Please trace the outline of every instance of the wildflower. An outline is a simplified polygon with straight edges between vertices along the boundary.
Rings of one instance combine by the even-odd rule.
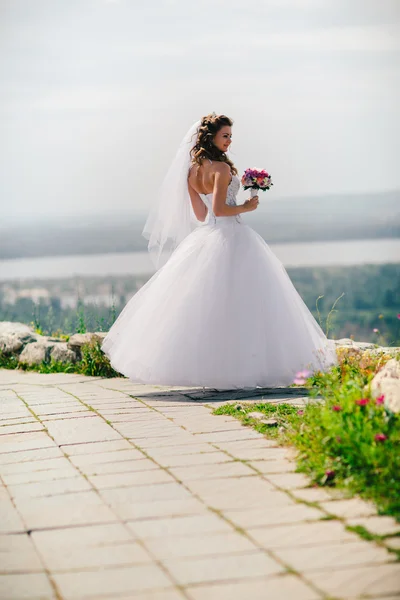
[[[301,410],[301,409],[297,411],[297,415],[301,416],[304,415],[304,410]]]
[[[375,435],[375,441],[379,442],[383,442],[383,441],[387,440],[387,436],[385,434],[381,433]]]
[[[333,405],[332,408],[333,411],[338,412],[342,410],[342,407],[339,405]]]
[[[398,315],[397,313],[397,318],[400,319],[400,312]]]
[[[379,329],[375,328],[373,330],[374,333],[379,333]]]
[[[376,403],[377,405],[381,405],[384,404],[384,397],[385,397],[382,393],[382,395],[376,398]]]
[[[304,385],[306,382],[307,381],[303,378],[295,378],[293,382],[294,383],[297,385]]]
[[[356,404],[360,406],[364,406],[369,403],[369,399],[367,398],[363,398],[356,400]]]
[[[328,469],[327,471],[326,469],[325,475],[327,480],[331,480],[333,479],[335,475],[335,471],[330,469]]]
[[[336,436],[336,440],[339,444],[340,442],[341,444],[342,440],[341,436]]]
[[[379,314],[378,318],[381,319],[385,318],[384,317],[383,314]]]

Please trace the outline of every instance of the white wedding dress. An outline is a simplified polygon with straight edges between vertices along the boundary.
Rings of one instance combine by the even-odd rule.
[[[128,377],[134,382],[172,386],[210,387],[219,390],[245,388],[286,386],[292,384],[298,370],[323,371],[338,363],[334,341],[328,339],[293,285],[284,267],[261,236],[241,220],[241,216],[216,217],[212,210],[212,194],[200,195],[208,209],[208,218],[181,242],[168,260],[127,303],[103,341],[102,348],[114,369]],[[226,204],[235,206],[241,180],[234,175],[228,187]]]

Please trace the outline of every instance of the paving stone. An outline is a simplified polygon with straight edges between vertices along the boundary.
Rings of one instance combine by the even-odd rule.
[[[132,595],[126,596],[122,596],[118,595],[118,600],[187,600],[187,596],[184,596],[180,590],[176,588],[165,588],[162,590],[152,590],[147,592],[135,593],[134,598]],[[116,600],[113,598],[109,598],[108,600]]]
[[[349,568],[338,569],[333,565],[327,570],[316,571],[307,573],[307,579],[327,594],[333,597],[345,600],[356,598],[362,595],[368,595],[368,597],[375,595],[381,596],[391,594],[398,594],[400,587],[400,563],[388,564],[370,566],[364,566]]]
[[[0,598],[7,600],[20,600],[25,599],[34,600],[38,599],[47,600],[56,598],[52,587],[46,574],[44,573],[24,573],[22,577],[21,574],[10,574],[0,575]]]
[[[190,557],[211,556],[216,556],[226,554],[240,554],[257,551],[257,546],[244,536],[232,529],[230,532],[203,534],[205,533],[193,534],[190,536],[178,536],[162,539],[159,538],[146,540],[146,546],[154,555],[160,559],[171,559],[180,558],[185,559]]]
[[[112,507],[114,513],[118,515],[121,519],[128,520],[171,517],[189,515],[201,514],[205,512],[206,508],[200,501],[193,497],[174,500],[155,500],[151,502],[147,502],[133,503],[128,501],[122,502],[113,502]]]
[[[304,475],[300,473],[293,473],[275,474],[269,473],[271,474],[266,475],[267,480],[282,489],[291,490],[295,489],[302,488],[310,484],[310,479]]]
[[[143,459],[145,455],[137,449],[131,448],[124,450],[118,450],[111,452],[89,454],[87,455],[77,455],[69,456],[69,460],[77,467],[84,470],[86,466],[89,466],[99,464],[112,463],[124,461],[139,460]]]
[[[26,528],[21,518],[10,499],[8,494],[1,494],[0,507],[0,534],[15,533],[24,532]]]
[[[54,458],[26,461],[19,463],[12,463],[1,466],[1,473],[3,477],[10,475],[16,476],[21,474],[28,477],[32,473],[36,473],[44,471],[63,469],[67,467],[71,467],[70,461],[63,456],[58,456]]]
[[[246,598],[253,600],[320,600],[321,596],[299,578],[293,575],[285,575],[277,577],[273,577],[266,579],[253,579],[245,581],[241,581],[220,583],[214,583],[210,585],[190,586],[185,590],[191,600],[243,600]]]
[[[296,471],[296,464],[288,460],[284,460],[260,460],[248,462],[251,466],[261,473],[269,474],[272,473],[288,473]]]
[[[54,573],[53,576],[56,584],[65,600],[74,600],[77,598],[84,598],[91,597],[99,598],[108,594],[112,597],[116,597],[121,594],[129,592],[133,593],[146,590],[156,590],[162,588],[171,588],[171,581],[160,567],[153,565],[142,564],[132,566],[100,570],[75,572],[71,573]]]
[[[27,535],[0,535],[0,573],[31,572],[43,572],[43,566],[30,537]]]
[[[301,504],[295,503],[286,495],[276,491],[277,497],[272,497],[270,505],[262,508],[253,509],[249,511],[242,510],[238,511],[224,511],[224,516],[240,527],[246,529],[251,529],[275,525],[298,524],[307,521],[313,521],[321,519],[324,515],[320,510]]]
[[[1,436],[0,441],[0,454],[11,453],[37,449],[41,449],[55,447],[55,442],[44,432],[28,432],[21,434],[12,434]]]
[[[126,460],[115,462],[109,462],[98,464],[92,464],[79,467],[86,475],[103,475],[117,473],[124,474],[131,474],[146,471],[152,471],[160,469],[159,465],[151,460],[144,458],[142,459],[130,460]]]
[[[283,568],[278,562],[261,552],[243,554],[215,556],[202,558],[196,558],[181,560],[177,559],[173,560],[164,560],[163,562],[168,570],[181,585],[186,585],[203,583],[217,581],[230,581],[272,575],[283,572]]]
[[[59,495],[67,495],[74,492],[90,491],[92,489],[89,483],[82,477],[72,477],[68,478],[14,485],[9,485],[8,488],[10,495],[15,499],[31,499],[43,497],[49,497]]]
[[[152,562],[152,558],[144,548],[133,539],[133,535],[129,533],[125,527],[120,524],[105,525],[34,532],[32,536],[37,547],[49,571],[62,571],[92,569],[99,569],[132,564],[142,564]]]
[[[112,505],[128,502],[137,504],[144,503],[150,503],[156,501],[162,501],[186,499],[191,497],[191,493],[176,481],[172,480],[171,482],[166,483],[150,484],[146,485],[125,487],[114,489],[105,489],[101,491],[101,495],[106,501]]]
[[[16,497],[15,501],[18,510],[22,516],[28,528],[33,529],[70,526],[80,524],[101,523],[114,522],[118,520],[117,516],[102,500],[95,491],[89,491],[83,492],[37,498],[25,497]]]
[[[30,423],[23,423],[17,424],[3,425],[0,429],[0,437],[3,435],[8,435],[36,431],[44,431],[43,425],[39,421],[35,421]]]
[[[3,454],[0,454],[0,465],[18,464],[28,462],[41,460],[49,458],[64,457],[64,456],[59,447],[55,445],[54,446],[39,449],[35,449],[25,450],[22,451],[17,448],[15,451]]]
[[[47,427],[50,434],[56,441],[59,445],[76,443],[81,442],[92,442],[110,440],[119,440],[121,437],[114,429],[105,423],[101,417],[96,417],[91,419],[77,419],[73,421],[69,420],[51,421],[47,423]]]
[[[351,519],[347,521],[348,525],[353,526],[361,526],[366,528],[370,533],[378,535],[389,535],[397,533],[400,533],[400,523],[393,518],[388,516],[374,516],[376,517],[359,518],[355,519]]]
[[[229,462],[233,459],[222,452],[214,451],[216,452],[205,452],[197,454],[187,454],[175,456],[161,457],[159,460],[163,466],[170,467],[194,467],[197,469],[198,464],[199,465],[219,464]]]
[[[378,564],[392,561],[396,558],[385,549],[367,541],[359,541],[343,543],[331,543],[324,545],[310,546],[302,547],[301,553],[298,548],[286,549],[275,549],[274,552],[283,562],[299,572],[307,573],[309,571],[314,571],[320,569],[329,569],[333,564],[335,569],[369,564],[374,567]]]
[[[197,465],[194,469],[192,466],[186,467],[171,467],[171,472],[180,480],[184,482],[189,482],[197,480],[217,479],[246,476],[255,474],[251,468],[239,462],[231,462],[229,463],[217,464]]]
[[[357,517],[362,517],[376,514],[376,507],[371,503],[366,502],[358,498],[351,498],[353,499],[339,500],[320,503],[320,506],[330,514],[346,519]]]
[[[293,495],[297,498],[303,500],[307,502],[322,502],[332,500],[332,496],[328,492],[323,489],[316,487],[311,488],[297,489],[293,491]]]
[[[305,523],[254,529],[249,532],[252,538],[265,548],[270,549],[286,548],[291,547],[299,549],[304,546],[320,545],[324,545],[336,542],[340,543],[350,541],[358,541],[360,538],[354,533],[347,531],[341,522],[331,521],[320,521],[312,523]]]
[[[88,455],[101,454],[105,454],[116,451],[132,449],[132,445],[125,439],[114,440],[101,442],[97,442],[74,444],[69,444],[65,446],[61,446],[68,456]]]
[[[128,522],[127,525],[137,537],[144,540],[158,538],[173,539],[177,536],[190,536],[198,534],[220,533],[232,531],[232,526],[220,517],[208,511],[201,514],[182,516],[176,516],[172,518],[145,519],[140,521]]]
[[[391,549],[400,550],[400,536],[396,536],[394,537],[386,538],[384,544]]]
[[[147,454],[156,459],[160,459],[161,460],[167,457],[174,456],[183,456],[196,455],[199,453],[212,453],[217,452],[216,448],[210,444],[202,443],[201,444],[195,443],[196,444],[184,445],[170,446],[162,448],[150,448],[146,450]]]
[[[79,475],[79,472],[65,459],[66,467],[44,470],[40,470],[29,472],[24,472],[12,474],[4,474],[3,479],[6,485],[12,485],[25,484],[69,478],[75,477]],[[61,461],[64,459],[56,459]]]
[[[88,477],[89,481],[99,490],[111,489],[123,487],[140,486],[151,484],[157,484],[175,482],[175,479],[163,469],[158,468],[152,470],[138,471],[130,473],[114,473],[102,475],[94,475]]]

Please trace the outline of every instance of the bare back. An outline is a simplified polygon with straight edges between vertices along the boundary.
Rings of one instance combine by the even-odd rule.
[[[191,166],[188,178],[190,186],[199,194],[213,194],[214,182],[215,174],[217,169],[216,164],[217,161],[212,161],[204,158],[201,165],[195,164]]]

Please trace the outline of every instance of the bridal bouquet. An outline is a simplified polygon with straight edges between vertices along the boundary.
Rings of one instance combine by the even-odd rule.
[[[247,168],[242,177],[241,182],[245,190],[250,188],[250,196],[253,197],[257,195],[259,190],[265,191],[270,189],[273,184],[271,181],[271,176],[264,170],[253,168],[254,169]]]

